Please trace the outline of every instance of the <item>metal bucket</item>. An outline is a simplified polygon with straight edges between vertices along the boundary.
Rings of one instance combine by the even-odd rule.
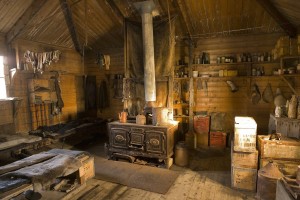
[[[181,141],[177,143],[175,149],[175,164],[179,166],[184,167],[188,165],[188,159],[189,155],[188,154],[188,150],[186,145],[184,141]]]
[[[152,110],[152,124],[155,126],[164,125],[168,124],[168,108],[162,107],[153,107]]]

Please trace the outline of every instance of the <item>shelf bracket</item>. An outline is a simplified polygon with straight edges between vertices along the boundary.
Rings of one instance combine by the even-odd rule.
[[[286,82],[288,86],[296,96],[300,96],[297,94],[297,92],[288,80],[282,75],[280,75],[281,79],[285,81]]]

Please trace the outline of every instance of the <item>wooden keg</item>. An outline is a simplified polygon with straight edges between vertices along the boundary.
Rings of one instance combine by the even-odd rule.
[[[177,143],[175,149],[175,164],[179,166],[184,167],[188,165],[188,159],[189,155],[188,154],[188,150],[187,146],[184,141],[181,141]]]

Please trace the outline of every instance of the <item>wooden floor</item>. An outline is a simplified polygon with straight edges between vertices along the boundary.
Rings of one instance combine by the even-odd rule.
[[[173,165],[170,170],[180,171],[180,175],[176,180],[173,185],[165,195],[128,187],[126,186],[94,179],[89,180],[84,188],[76,194],[70,199],[98,199],[96,200],[105,199],[131,199],[129,200],[137,199],[162,200],[166,199],[179,200],[214,200],[255,199],[255,192],[239,191],[230,187],[230,148],[224,150],[202,149],[194,150],[190,151],[190,163],[188,167],[180,167]],[[105,157],[103,145],[104,145],[104,141],[93,141],[93,142],[77,148],[88,151],[95,156]],[[95,165],[97,168],[97,164],[102,164],[97,162]]]

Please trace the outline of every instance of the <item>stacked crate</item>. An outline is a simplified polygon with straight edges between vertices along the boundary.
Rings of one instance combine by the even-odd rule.
[[[270,135],[262,135],[258,136],[258,147],[260,155],[260,168],[261,168],[268,164],[270,161],[282,171],[284,175],[290,175],[295,176],[297,172],[298,166],[299,164],[300,166],[300,143],[299,139],[293,138],[283,137],[282,136],[280,140],[270,140]]]
[[[217,112],[213,112],[211,113],[210,114],[210,120],[211,118],[209,137],[209,146],[215,148],[222,149],[226,147],[227,141],[227,134],[225,130],[225,125],[224,121],[225,117],[225,113]]]
[[[203,147],[208,146],[209,135],[210,125],[210,116],[208,115],[195,115],[194,118],[194,130],[196,134],[197,140],[197,145],[198,147],[201,146]]]
[[[285,56],[296,55],[298,54],[297,38],[291,38],[288,36],[281,36],[277,41],[275,47],[272,51],[275,60],[278,58]]]
[[[256,190],[257,171],[258,161],[258,152],[256,149],[256,145],[257,125],[254,119],[250,117],[235,117],[235,122],[233,143],[231,146],[231,184],[233,188],[254,191]]]

